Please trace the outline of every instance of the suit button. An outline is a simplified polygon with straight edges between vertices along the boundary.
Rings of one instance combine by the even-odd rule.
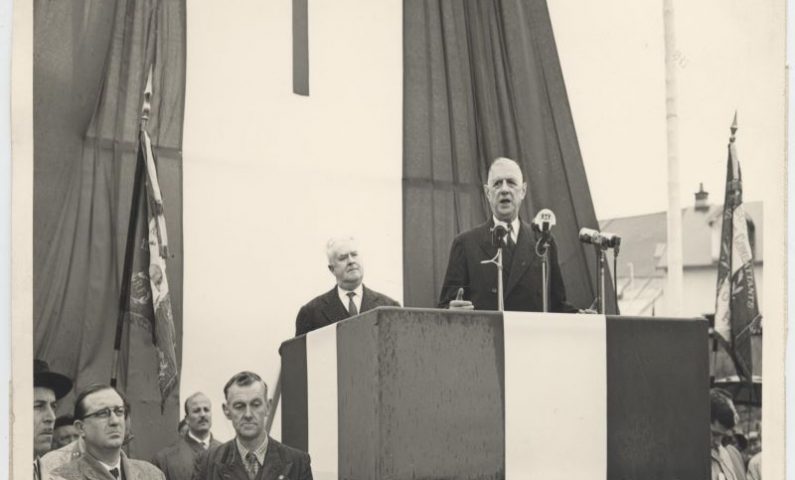
[[[491,293],[492,293],[496,294],[497,292],[497,288],[493,288],[491,289]]]

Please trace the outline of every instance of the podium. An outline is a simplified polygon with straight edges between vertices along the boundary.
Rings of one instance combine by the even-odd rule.
[[[710,461],[708,340],[706,320],[583,315],[389,308],[377,309],[282,343],[282,442],[310,453],[315,479],[530,479],[534,478],[655,479],[701,480],[709,477]]]

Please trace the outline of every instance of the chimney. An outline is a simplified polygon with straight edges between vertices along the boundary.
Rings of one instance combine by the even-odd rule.
[[[704,191],[702,182],[699,186],[699,191],[695,193],[695,211],[701,212],[705,212],[709,211],[708,192]]]

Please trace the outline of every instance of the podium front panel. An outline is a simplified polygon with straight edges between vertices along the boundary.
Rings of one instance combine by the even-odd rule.
[[[307,340],[302,336],[282,344],[282,442],[310,452],[315,479],[504,479],[506,428],[525,428],[533,434],[533,417],[544,412],[520,412],[528,424],[506,426],[504,334],[503,317],[501,313],[388,308],[380,308],[330,326],[336,333],[336,358],[307,360]],[[601,317],[606,341],[605,380],[599,389],[573,383],[567,393],[588,402],[591,394],[606,397],[606,439],[597,439],[605,445],[605,471],[586,471],[581,478],[620,479],[704,479],[709,473],[709,427],[707,322],[696,320]],[[336,391],[313,391],[310,395],[322,397],[307,401],[307,369],[317,378],[327,370],[337,377]],[[326,398],[337,401],[336,436],[321,427],[330,419],[309,411]],[[560,444],[560,463],[578,461],[566,438],[548,438],[553,451]],[[534,384],[534,378],[509,378],[544,397],[544,384]],[[554,410],[556,399],[540,397]],[[324,460],[330,453],[337,460],[332,464]],[[526,478],[533,478],[532,461]],[[586,438],[594,432],[582,431]]]

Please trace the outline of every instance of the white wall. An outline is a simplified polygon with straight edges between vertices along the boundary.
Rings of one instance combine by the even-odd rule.
[[[365,283],[399,300],[402,296],[402,39],[402,1],[334,0],[309,2],[310,97],[292,94],[291,0],[235,2],[192,2],[188,11],[188,59],[184,146],[184,340],[182,398],[197,390],[205,391],[214,402],[216,436],[226,440],[234,434],[221,413],[222,387],[231,375],[245,368],[258,372],[273,386],[281,363],[277,351],[281,341],[293,337],[295,316],[301,305],[333,286],[333,278],[326,268],[325,240],[334,233],[351,233],[359,238],[364,257]]]

